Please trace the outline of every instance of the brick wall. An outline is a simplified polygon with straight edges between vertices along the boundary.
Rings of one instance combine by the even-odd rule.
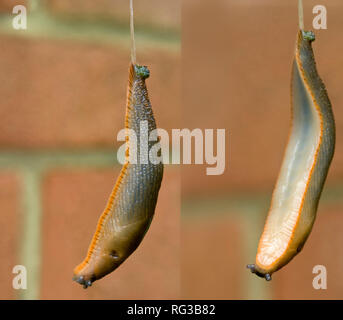
[[[167,165],[154,219],[150,229],[138,250],[115,272],[86,290],[71,280],[74,268],[85,256],[99,217],[104,208],[120,168],[116,158],[116,150],[122,143],[116,141],[117,132],[124,127],[127,79],[130,54],[128,20],[128,1],[89,1],[33,1],[30,6],[27,31],[14,31],[11,26],[11,12],[14,4],[25,4],[25,1],[5,1],[0,3],[0,85],[0,186],[1,229],[0,256],[1,262],[0,299],[158,299],[178,298],[180,289],[179,253],[180,213],[180,176],[178,167]],[[158,126],[169,129],[179,122],[180,99],[179,80],[179,18],[178,1],[162,5],[158,1],[136,1],[137,57],[139,62],[150,66],[151,76],[147,83]],[[28,290],[12,289],[12,267],[17,264],[25,265],[28,272]]]

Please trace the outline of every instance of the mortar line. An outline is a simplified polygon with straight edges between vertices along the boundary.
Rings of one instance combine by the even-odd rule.
[[[256,255],[259,238],[263,229],[264,216],[260,214],[253,214],[250,207],[247,211],[245,215],[244,232],[245,232],[244,237],[246,240],[244,244],[245,260],[246,258],[247,263],[254,263]],[[267,282],[263,279],[256,277],[256,275],[251,274],[247,268],[245,271],[247,273],[246,280],[244,284],[244,291],[247,295],[246,299],[253,300],[270,300],[272,297],[272,290],[271,283]],[[264,209],[263,206],[254,211],[260,211]]]
[[[25,38],[43,38],[54,39],[83,41],[104,43],[117,46],[119,44],[130,47],[130,34],[128,26],[108,19],[100,19],[93,21],[74,16],[62,15],[55,15],[51,14],[46,10],[39,7],[38,9],[28,15],[27,30],[15,30],[12,26],[12,20],[14,16],[10,14],[0,16],[0,27],[2,34],[14,35]],[[163,32],[157,27],[153,27],[149,28],[142,26],[137,31],[137,44],[143,49],[152,47],[165,50],[172,52],[179,52],[181,47],[180,42],[180,32],[177,30],[167,30]]]
[[[258,206],[266,204],[270,204],[271,193],[268,191],[255,193],[249,193],[242,191],[241,192],[229,195],[222,194],[218,196],[207,196],[202,194],[197,196],[185,196],[182,200],[182,211],[187,213],[182,215],[184,219],[191,218],[204,214],[206,216],[206,210],[213,207],[220,208],[227,210],[242,206],[242,207],[246,207],[249,203]],[[319,213],[323,205],[333,205],[342,204],[343,200],[341,196],[343,188],[343,183],[333,183],[327,186],[326,186],[322,194],[319,206]]]
[[[54,150],[40,151],[21,150],[11,151],[4,151],[0,152],[0,168],[12,168],[16,169],[25,167],[61,168],[59,167],[71,168],[78,167],[82,168],[87,167],[87,168],[100,167],[114,167],[119,164],[116,155],[116,150],[110,149],[108,150],[96,151],[90,150],[68,151],[58,151]]]
[[[19,299],[29,300],[39,299],[40,293],[41,256],[41,225],[42,211],[41,202],[42,198],[41,193],[41,185],[42,171],[36,168],[27,168],[21,170],[22,188],[22,192],[20,196],[21,200],[21,222],[20,226],[21,230],[20,246],[19,251],[19,258],[20,264],[26,267],[27,273],[27,289],[19,291],[18,295]]]

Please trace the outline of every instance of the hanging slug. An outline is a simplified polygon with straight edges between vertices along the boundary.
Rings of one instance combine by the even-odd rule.
[[[324,85],[317,72],[311,43],[315,40],[313,32],[303,31],[302,4],[299,0],[300,30],[297,37],[292,73],[291,95],[292,105],[292,125],[289,139],[279,177],[273,195],[270,209],[263,233],[260,240],[255,264],[246,266],[253,272],[269,281],[273,273],[283,267],[300,252],[311,231],[316,215],[319,200],[334,152],[335,140],[335,124],[330,102]]]
[[[129,71],[125,127],[134,131],[137,137],[137,164],[130,160],[131,148],[127,149],[125,161],[105,209],[100,218],[86,257],[84,261],[74,269],[74,275],[73,279],[85,288],[92,285],[94,281],[100,279],[114,270],[126,260],[135,250],[141,242],[149,227],[153,217],[163,174],[163,163],[154,164],[156,159],[149,159],[141,161],[141,154],[147,152],[155,142],[148,142],[148,150],[143,149],[140,137],[156,129],[155,121],[149,99],[145,81],[149,76],[149,71],[147,67],[136,64],[133,34],[133,11],[131,2],[131,26],[132,44],[131,63]],[[141,122],[147,123],[145,133]]]

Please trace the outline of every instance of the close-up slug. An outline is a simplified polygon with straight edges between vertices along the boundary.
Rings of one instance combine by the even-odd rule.
[[[265,225],[258,247],[255,263],[247,266],[252,272],[269,281],[272,274],[290,262],[302,249],[312,229],[316,216],[319,201],[333,156],[335,147],[335,123],[330,101],[325,86],[318,74],[312,46],[315,37],[313,31],[304,31],[302,4],[299,0],[299,30],[297,35],[291,80],[291,95],[292,117],[290,134],[281,169],[272,197],[271,205]]]
[[[96,281],[113,271],[127,259],[137,248],[148,230],[154,215],[156,205],[163,174],[163,163],[157,163],[150,158],[145,161],[141,161],[141,155],[149,150],[157,142],[149,141],[145,147],[139,138],[157,129],[151,106],[145,81],[149,76],[149,71],[147,67],[136,64],[136,59],[133,26],[133,9],[131,0],[131,34],[132,38],[131,59],[128,84],[125,126],[127,132],[133,129],[137,138],[137,145],[134,149],[137,153],[137,163],[130,161],[130,156],[133,149],[130,145],[130,139],[127,138],[128,145],[125,162],[118,177],[105,209],[100,218],[86,257],[83,262],[74,269],[74,280],[86,288]],[[143,127],[149,132],[141,132]],[[147,126],[140,126],[143,121]]]

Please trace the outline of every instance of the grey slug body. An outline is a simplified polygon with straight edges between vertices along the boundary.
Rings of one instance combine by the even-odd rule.
[[[137,149],[133,149],[129,141],[129,150],[126,156],[126,161],[117,180],[107,205],[99,220],[97,228],[85,259],[74,271],[74,280],[86,288],[96,281],[114,270],[125,261],[140,244],[148,229],[153,218],[163,174],[163,163],[156,164],[156,159],[149,158],[148,153],[152,146],[156,144],[156,141],[147,141],[148,148],[141,148],[142,144],[141,137],[149,134],[157,128],[148,96],[145,80],[150,74],[146,67],[131,64],[127,97],[126,118],[126,128],[134,131],[137,137]],[[129,160],[133,150],[137,151],[136,163]],[[147,126],[141,126],[143,121]]]

